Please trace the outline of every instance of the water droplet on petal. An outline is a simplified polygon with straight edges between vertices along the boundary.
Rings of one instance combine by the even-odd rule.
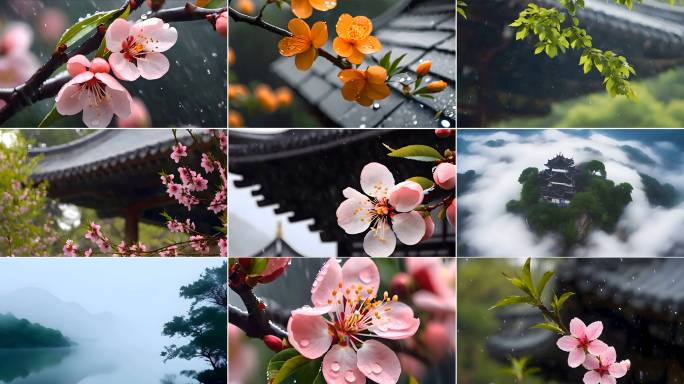
[[[341,367],[339,363],[335,362],[331,365],[331,370],[336,373],[339,372],[339,371]]]
[[[306,347],[310,344],[310,341],[308,339],[304,339],[299,342],[300,346],[305,348]]]
[[[362,272],[361,270],[359,277],[361,281],[365,284],[369,284],[372,280],[372,278],[371,274],[369,270],[363,270]]]
[[[350,383],[354,382],[356,381],[356,377],[353,371],[347,371],[344,376],[345,380],[346,381]]]
[[[374,363],[372,367],[372,372],[375,374],[380,374],[383,370],[383,369],[378,363]]]

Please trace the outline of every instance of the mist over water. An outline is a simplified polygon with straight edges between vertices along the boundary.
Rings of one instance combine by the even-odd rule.
[[[167,344],[184,344],[187,340],[162,336],[163,324],[187,312],[191,302],[179,297],[179,288],[196,280],[206,268],[220,266],[221,260],[205,258],[187,259],[128,260],[124,262],[107,259],[62,261],[11,258],[0,260],[0,313],[11,313],[18,317],[58,330],[77,345],[66,348],[0,350],[0,384],[155,384],[167,379],[164,383],[187,384],[195,381],[181,375],[182,370],[204,370],[208,365],[200,359],[191,361],[175,359],[164,363],[161,353]]]

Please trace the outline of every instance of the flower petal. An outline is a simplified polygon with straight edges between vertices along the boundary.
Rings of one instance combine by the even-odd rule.
[[[607,344],[602,341],[598,340],[594,340],[589,343],[589,344],[587,348],[590,353],[596,356],[600,356],[602,354],[606,352],[609,347]]]
[[[600,363],[597,357],[590,354],[588,355],[587,355],[583,364],[582,364],[585,369],[592,370],[598,369],[600,367]]]
[[[311,6],[317,10],[322,11],[327,11],[336,7],[338,1],[334,0],[311,0],[309,1],[311,5]]]
[[[144,50],[148,52],[165,52],[175,45],[177,41],[178,35],[176,28],[170,26],[169,24],[162,21],[161,24],[157,23],[146,31],[146,37]]]
[[[365,55],[353,47],[351,55],[347,57],[347,60],[354,64],[358,65],[362,63],[365,57]]]
[[[392,220],[392,228],[397,237],[403,244],[410,245],[417,244],[422,238],[426,230],[426,225],[421,214],[415,211],[412,212],[396,214]]]
[[[583,380],[584,384],[599,384],[601,380],[601,375],[595,371],[589,371],[584,375]]]
[[[434,181],[442,188],[446,190],[450,190],[455,188],[456,168],[455,164],[447,163],[440,163],[435,169],[433,176]]]
[[[350,33],[351,26],[353,22],[353,18],[349,13],[345,13],[339,16],[338,21],[336,25],[336,31],[338,36],[344,39],[350,39]]]
[[[305,19],[311,16],[313,9],[311,5],[308,0],[292,0],[291,5],[292,10],[295,15],[300,18]]]
[[[585,323],[581,320],[576,317],[571,320],[570,325],[570,331],[572,335],[573,336],[579,339],[585,337],[586,333],[586,327]]]
[[[372,162],[364,166],[361,173],[360,182],[362,189],[367,195],[380,199],[389,197],[389,190],[394,187],[395,183],[393,175],[386,166],[376,162]]]
[[[342,267],[342,275],[344,283],[344,296],[349,300],[357,299],[356,291],[363,300],[367,297],[375,298],[380,284],[380,277],[378,269],[372,259],[365,257],[349,258]],[[349,295],[346,291],[349,290]]]
[[[390,228],[386,225],[379,225],[379,228],[370,231],[365,235],[363,246],[366,253],[372,257],[386,257],[392,254],[396,246],[396,237]]]
[[[615,384],[617,383],[616,378],[611,375],[603,375],[601,379],[601,384]]]
[[[112,109],[114,114],[121,118],[125,118],[129,117],[132,113],[134,107],[133,100],[129,93],[126,91],[118,91],[109,89],[109,93],[111,97],[111,103]]]
[[[343,284],[342,269],[336,259],[331,258],[320,269],[314,281],[311,291],[311,301],[316,306],[337,305],[336,300],[342,297],[342,290],[340,286]]]
[[[357,383],[362,384],[366,382],[366,377],[357,369],[357,352],[349,346],[334,345],[323,359],[322,366],[322,371],[327,384],[344,384]]]
[[[148,80],[153,80],[158,79],[165,75],[168,71],[170,66],[169,60],[162,53],[154,52],[146,54],[144,58],[141,57],[137,59],[137,66],[141,76]]]
[[[355,101],[363,89],[365,85],[365,80],[354,80],[346,82],[343,86],[341,91],[344,99],[348,101]]]
[[[620,362],[612,364],[609,367],[609,373],[613,376],[617,378],[620,378],[626,375],[630,367],[631,363],[629,360],[624,360]]]
[[[365,83],[365,77],[364,72],[354,69],[345,69],[347,70],[343,70],[338,74],[338,78],[344,83],[355,80],[364,80]]]
[[[333,50],[339,55],[343,57],[347,57],[352,55],[354,47],[346,40],[337,36],[333,41]]]
[[[328,33],[327,24],[320,21],[313,24],[311,31],[311,41],[314,48],[320,48],[326,44],[328,37]]]
[[[122,48],[122,43],[128,38],[131,28],[131,24],[125,19],[118,18],[114,21],[113,21],[107,30],[105,36],[106,45],[107,49],[113,52],[119,52]]]
[[[358,367],[363,374],[370,379],[379,384],[395,384],[398,380],[401,374],[401,366],[397,355],[390,348],[378,341],[374,340],[367,340],[358,351],[357,362]]]
[[[369,83],[374,84],[385,84],[386,79],[388,74],[386,69],[380,66],[372,66],[367,69],[366,76]]]
[[[578,367],[584,363],[586,359],[586,355],[584,350],[582,348],[578,348],[571,351],[570,352],[568,358],[568,365],[573,368],[574,368]]]
[[[317,57],[318,53],[316,49],[312,47],[302,53],[297,54],[295,58],[295,64],[298,69],[302,71],[308,70],[310,68]]]
[[[366,196],[361,195],[361,197],[358,197],[347,199],[341,203],[336,212],[338,225],[348,234],[357,234],[366,231],[370,225],[371,221],[370,211],[374,206]]]
[[[300,53],[304,52],[310,48],[310,43],[306,40],[300,37],[284,37],[279,41],[278,46],[279,52],[282,56],[289,57],[293,56]]]
[[[88,67],[90,67],[91,63],[89,59],[88,59],[83,55],[76,55],[68,60],[67,65],[67,70],[69,74],[73,77],[75,77],[80,74],[86,71]]]
[[[138,79],[140,75],[138,68],[135,64],[126,59],[121,53],[115,52],[110,55],[109,59],[109,63],[115,76],[122,80],[129,81],[133,81]]]
[[[288,29],[296,36],[301,36],[307,39],[310,39],[311,33],[310,27],[305,21],[300,18],[293,18],[288,23]]]
[[[365,89],[365,93],[370,99],[375,100],[382,100],[386,98],[390,95],[390,88],[385,84],[372,84],[368,83]]]
[[[411,307],[404,303],[397,301],[392,301],[377,308],[374,312],[378,312],[378,316],[373,315],[372,320],[372,324],[369,328],[370,331],[386,339],[404,339],[413,336],[420,326],[420,320],[414,317],[414,313]]]
[[[598,338],[601,334],[603,330],[603,325],[601,321],[595,321],[587,326],[585,333],[586,337],[590,340],[594,340]]]
[[[612,364],[616,362],[616,351],[614,347],[608,347],[604,352],[599,355],[600,357],[601,363],[605,366],[611,365]]]
[[[577,348],[579,344],[578,340],[575,338],[571,336],[564,336],[560,338],[559,338],[556,344],[562,351],[569,352]]]
[[[348,187],[343,190],[343,196],[347,198],[347,199],[358,198],[365,198],[367,197],[354,188]]]
[[[309,359],[316,359],[323,355],[329,349],[332,342],[332,336],[328,330],[328,326],[323,317],[315,313],[309,313],[298,311],[293,311],[287,326],[289,342],[300,354]]]
[[[411,181],[404,181],[394,186],[390,192],[389,199],[390,204],[399,212],[410,212],[423,202],[423,188],[418,183]]]
[[[368,36],[365,40],[360,41],[355,44],[355,48],[360,52],[364,54],[370,54],[378,52],[382,49],[382,45],[377,38],[372,36]]]
[[[77,84],[67,83],[60,90],[55,100],[56,102],[56,109],[58,113],[65,116],[68,115],[73,115],[82,111],[83,107],[81,103],[80,96],[81,87]]]
[[[83,103],[83,112],[82,121],[90,128],[106,128],[110,123],[113,117],[113,109],[111,104],[107,102],[98,102],[90,97],[87,92],[81,92],[81,103]]]

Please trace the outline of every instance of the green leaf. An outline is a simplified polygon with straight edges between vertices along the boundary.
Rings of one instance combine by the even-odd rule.
[[[417,177],[412,177],[406,180],[407,181],[412,181],[417,183],[425,190],[426,190],[434,186],[434,182],[431,180],[425,177],[419,176],[415,176]]]
[[[562,294],[558,300],[558,304],[559,308],[571,297],[576,294],[573,292],[566,292]]]
[[[69,48],[75,43],[97,28],[98,25],[104,23],[120,10],[114,10],[107,12],[98,12],[78,22],[67,29],[60,38],[56,45],[58,48],[61,44],[65,44]]]
[[[566,333],[559,327],[555,323],[549,322],[545,322],[547,323],[540,323],[533,326],[530,328],[542,329],[550,331],[563,335]]]
[[[408,384],[419,384],[419,382],[414,376],[410,375],[409,374]]]
[[[399,65],[406,55],[406,54],[401,55],[401,56],[394,60],[390,66],[389,71],[388,71],[391,77],[394,73],[395,73]]]
[[[205,3],[202,7],[210,9],[225,7],[226,3],[226,0],[203,0],[202,3]],[[198,0],[199,4],[200,0]]]
[[[540,298],[547,284],[550,279],[554,274],[554,272],[552,271],[546,271],[540,279],[536,288],[536,292],[535,292],[538,298]]]
[[[63,117],[56,109],[56,105],[54,105],[50,111],[48,113],[42,120],[38,125],[38,128],[44,128],[52,126],[56,121]]]
[[[326,384],[325,380],[323,377],[323,376],[322,372],[318,372],[318,373],[316,376],[314,382],[313,380],[313,384]]]
[[[289,377],[296,373],[294,372],[304,365],[311,361],[303,356],[299,355],[288,360],[283,364],[278,372],[274,378],[272,384],[279,384]]]
[[[528,288],[529,288],[530,292],[535,292],[534,287],[534,286],[531,275],[531,260],[532,259],[528,258],[523,266],[521,271],[522,273],[522,280]]]
[[[409,159],[419,161],[429,162],[433,162],[437,160],[443,159],[442,155],[435,149],[431,147],[424,145],[409,145],[390,152],[388,156],[392,157],[396,157]]]
[[[270,360],[267,367],[267,377],[270,378],[275,376],[285,362],[294,357],[299,355],[295,348],[290,348],[281,351],[275,354]]]
[[[389,51],[382,57],[379,63],[379,64],[389,72],[389,62],[391,54],[391,51]]]
[[[490,310],[506,306],[520,304],[532,304],[533,300],[529,297],[523,296],[510,296],[500,300],[495,304],[488,309]]]

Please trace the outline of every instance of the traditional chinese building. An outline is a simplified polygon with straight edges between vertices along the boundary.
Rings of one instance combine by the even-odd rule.
[[[576,192],[575,179],[576,171],[573,159],[566,158],[562,154],[558,154],[557,156],[547,161],[545,165],[547,168],[539,173],[540,194],[542,199],[550,203],[562,206],[567,206]]]
[[[456,28],[454,0],[397,0],[395,4],[383,14],[373,20],[373,33],[383,44],[382,55],[391,50],[393,59],[405,55],[401,65],[406,67],[406,76],[416,80],[416,69],[421,60],[432,60],[431,74],[423,82],[442,80],[448,83],[447,90],[433,95],[435,99],[407,96],[402,93],[402,85],[391,83],[392,91],[388,98],[376,102],[372,108],[366,107],[344,100],[341,94],[342,83],[337,76],[341,70],[320,57],[308,72],[293,70],[292,58],[281,58],[272,64],[273,71],[304,99],[308,102],[313,111],[329,126],[350,127],[444,127],[455,127],[455,82]],[[378,64],[368,54],[360,68]],[[332,39],[328,40],[325,50],[332,52]],[[382,57],[379,53],[374,55],[378,61]]]
[[[652,384],[661,383],[679,383],[684,376],[684,326],[681,320],[681,314],[684,309],[684,259],[636,259],[565,259],[556,266],[557,291],[571,291],[576,293],[566,304],[562,315],[567,324],[572,317],[581,318],[586,324],[599,320],[603,322],[605,328],[600,339],[616,348],[619,360],[631,359],[631,371],[619,382]],[[538,310],[523,306],[515,306],[496,312],[501,324],[501,330],[489,338],[487,346],[491,355],[505,364],[509,356],[529,356],[531,366],[540,367],[546,380],[552,379],[565,384],[582,382],[583,369],[570,369],[567,364],[567,352],[560,351],[555,344],[559,336],[548,331],[529,328],[543,320]]]
[[[542,54],[534,56],[534,40],[529,37],[523,41],[515,41],[515,30],[509,25],[530,1],[526,0],[488,0],[484,1],[467,1],[467,20],[458,16],[458,122],[461,127],[489,126],[493,121],[509,118],[549,114],[552,103],[604,89],[602,79],[595,70],[585,76],[578,65],[579,53],[571,50],[552,59]],[[681,53],[684,46],[684,7],[677,5],[670,6],[667,1],[645,0],[635,2],[632,11],[611,1],[584,0],[586,7],[576,13],[582,24],[592,36],[597,48],[612,50],[627,57],[641,79],[654,75],[674,66],[684,63]],[[535,0],[535,4],[546,7],[560,6],[557,0]]]
[[[178,166],[169,157],[175,142],[171,129],[114,129],[103,130],[62,145],[30,149],[29,156],[42,156],[32,176],[35,182],[48,181],[48,196],[60,202],[95,209],[100,218],[125,217],[125,234],[127,244],[138,240],[138,225],[140,221],[160,225],[166,221],[160,212],[165,211],[174,217],[187,217],[193,220],[201,231],[210,232],[213,227],[220,225],[215,215],[205,210],[195,209],[189,212],[169,197],[160,181],[159,172],[174,173]],[[188,156],[199,164],[200,153],[211,149],[211,137],[197,130],[192,133],[199,143],[193,145],[193,139],[187,131],[179,129],[177,133],[178,140],[188,146]],[[210,185],[216,180],[210,179]]]
[[[433,165],[429,163],[388,157],[383,143],[395,148],[417,143],[428,145],[442,151],[448,147],[454,149],[455,142],[437,138],[431,130],[406,130],[394,129],[378,130],[320,129],[316,130],[298,129],[275,134],[258,134],[232,129],[229,135],[229,168],[231,173],[242,177],[234,182],[237,188],[252,188],[252,194],[260,207],[270,207],[278,214],[289,213],[287,221],[298,222],[313,219],[310,230],[318,233],[322,242],[337,242],[339,256],[363,256],[363,235],[348,235],[337,224],[336,209],[344,199],[342,192],[345,187],[359,188],[359,178],[361,170],[368,162],[379,162],[387,166],[398,180],[418,175],[431,175]],[[436,221],[436,228],[432,238],[413,246],[403,246],[398,242],[394,256],[455,256],[455,229],[444,221]],[[266,257],[274,254],[261,254]]]

